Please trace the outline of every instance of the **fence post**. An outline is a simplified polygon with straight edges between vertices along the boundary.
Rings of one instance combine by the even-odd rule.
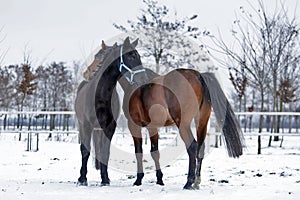
[[[39,151],[39,133],[36,134],[37,140],[36,147],[36,151]]]
[[[27,151],[30,151],[31,149],[31,145],[30,142],[31,144],[30,134],[28,131],[27,136]],[[20,132],[20,134],[21,134],[21,133]]]

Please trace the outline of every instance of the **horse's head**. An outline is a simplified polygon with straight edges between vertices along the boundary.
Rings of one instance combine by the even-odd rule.
[[[136,47],[138,43],[138,39],[137,39],[133,42],[131,44],[128,36],[124,41],[123,45],[120,46],[119,59],[119,71],[121,75],[125,77],[130,84],[134,84],[135,83],[140,84],[144,83],[147,79],[147,75],[144,68],[143,68],[139,53],[137,52]]]
[[[95,54],[93,62],[89,65],[87,69],[84,73],[84,76],[87,80],[92,78],[93,73],[99,69],[97,68],[101,68],[103,64],[103,62],[107,54],[109,54],[113,49],[117,47],[117,43],[116,42],[113,46],[109,46],[105,44],[103,40],[102,39],[101,49]]]
[[[122,76],[126,78],[127,82],[131,84],[135,83],[140,84],[144,83],[148,78],[144,68],[143,67],[141,61],[140,56],[136,49],[135,49],[138,43],[138,39],[131,43],[130,44],[129,36],[124,41],[123,45],[119,45],[118,46],[116,42],[113,46],[106,45],[102,40],[101,48],[97,54],[95,55],[94,60],[90,66],[89,66],[85,76],[89,75],[97,69],[111,66]]]

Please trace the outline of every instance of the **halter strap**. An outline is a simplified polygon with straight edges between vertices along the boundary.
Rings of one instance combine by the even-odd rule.
[[[130,77],[125,76],[126,79],[131,85],[134,84],[133,78],[134,80],[134,75],[138,73],[145,72],[145,69],[141,69],[135,70],[130,69],[123,61],[122,52],[123,54],[123,46],[121,46],[120,53],[120,62],[119,71],[122,72],[122,68],[123,68],[130,73]]]

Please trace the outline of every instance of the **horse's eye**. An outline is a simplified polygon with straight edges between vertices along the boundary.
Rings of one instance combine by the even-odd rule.
[[[131,51],[131,56],[133,59],[137,59],[138,58],[138,54],[134,51],[132,53]]]

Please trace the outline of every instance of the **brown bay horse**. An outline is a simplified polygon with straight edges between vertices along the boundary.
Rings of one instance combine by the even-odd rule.
[[[160,127],[176,125],[178,127],[180,136],[185,144],[189,159],[189,165],[187,181],[183,189],[198,189],[201,179],[201,166],[204,155],[204,142],[207,132],[207,124],[213,107],[219,125],[222,129],[227,150],[230,157],[238,158],[243,152],[243,136],[238,122],[231,107],[214,74],[210,73],[199,73],[198,71],[190,69],[176,69],[161,77],[148,69],[145,69],[148,77],[147,83],[143,84],[132,84],[128,79],[122,78],[118,80],[124,92],[123,107],[124,114],[128,120],[128,127],[133,137],[137,162],[137,178],[133,185],[141,185],[144,176],[143,167],[143,160],[142,137],[141,130],[143,126],[148,129],[150,135],[151,147],[151,155],[154,160],[156,168],[157,184],[164,185],[162,178],[163,176],[159,162],[160,154],[158,148],[158,128]],[[196,141],[191,130],[191,124],[193,120],[195,121],[197,136]]]

